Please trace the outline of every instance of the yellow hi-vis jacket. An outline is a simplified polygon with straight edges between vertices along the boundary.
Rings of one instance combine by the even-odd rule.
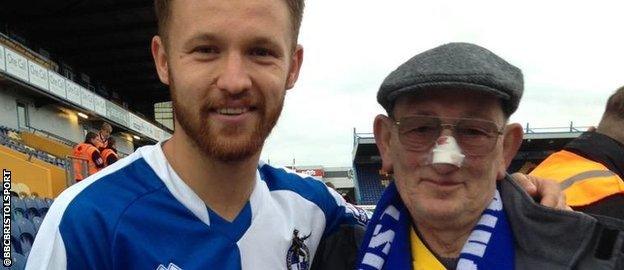
[[[562,150],[551,155],[535,168],[530,175],[558,181],[566,196],[567,204],[572,207],[583,206],[590,204],[612,195],[619,194],[624,194],[624,181],[616,174],[603,165],[568,151]]]

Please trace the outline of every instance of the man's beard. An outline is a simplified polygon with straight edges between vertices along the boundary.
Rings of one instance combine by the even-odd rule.
[[[213,129],[208,121],[211,110],[214,114],[214,105],[220,102],[215,100],[201,101],[199,111],[193,111],[194,108],[180,103],[177,97],[178,92],[172,79],[170,86],[171,94],[175,116],[177,121],[186,134],[190,137],[196,146],[207,156],[225,162],[232,162],[245,160],[259,152],[263,146],[264,142],[277,122],[283,108],[284,96],[283,94],[276,108],[267,108],[264,96],[260,93],[256,104],[254,112],[258,114],[259,118],[251,132],[247,131],[240,131],[242,127],[237,126],[222,128],[218,130]],[[224,102],[227,97],[220,101]],[[238,138],[232,139],[233,136]],[[241,135],[242,132],[246,133]]]

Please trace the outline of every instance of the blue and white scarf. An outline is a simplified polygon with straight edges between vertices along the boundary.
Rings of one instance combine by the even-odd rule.
[[[369,223],[359,256],[357,269],[364,270],[379,270],[383,269],[402,270],[412,269],[412,261],[409,231],[412,222],[409,213],[401,200],[394,183],[391,183],[384,192]],[[496,269],[514,269],[514,244],[513,235],[506,216],[498,190],[496,190],[493,200],[484,212],[463,247],[458,261],[457,270]]]

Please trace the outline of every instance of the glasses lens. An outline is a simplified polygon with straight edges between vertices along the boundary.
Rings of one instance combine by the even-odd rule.
[[[404,146],[411,150],[418,151],[422,151],[426,150],[432,146],[437,138],[439,137],[441,130],[440,120],[436,118],[415,116],[413,117],[408,117],[401,119],[399,127],[400,139]]]
[[[402,144],[408,149],[414,151],[426,151],[432,148],[436,141],[442,133],[442,119],[451,122],[455,122],[455,124],[444,125],[444,127],[452,127],[454,136],[464,153],[464,154],[476,156],[483,155],[490,153],[498,138],[498,126],[493,122],[484,120],[472,119],[444,118],[440,118],[428,116],[410,116],[402,118],[399,122],[399,138]]]
[[[489,153],[492,149],[498,137],[497,134],[498,130],[496,125],[492,122],[480,120],[469,119],[465,119],[458,122],[455,127],[455,136],[460,146],[465,153],[469,155],[483,155]]]

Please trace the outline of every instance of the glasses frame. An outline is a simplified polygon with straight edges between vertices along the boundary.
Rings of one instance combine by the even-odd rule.
[[[409,150],[423,152],[431,148],[435,145],[435,141],[440,137],[445,129],[449,129],[457,140],[456,129],[460,121],[474,121],[488,123],[492,124],[495,129],[491,131],[486,131],[485,133],[489,139],[496,138],[487,146],[488,150],[477,154],[472,153],[463,153],[469,156],[482,156],[486,155],[492,151],[499,137],[504,134],[505,126],[500,127],[493,121],[483,119],[473,118],[440,117],[428,115],[410,115],[399,118],[399,120],[392,119],[394,124],[397,128],[399,139],[402,145]],[[423,149],[417,149],[406,142],[404,135],[400,130],[402,121],[403,122],[410,118],[422,118],[437,119],[441,128],[438,135],[428,144],[431,144]],[[458,145],[462,146],[461,140],[458,139]],[[443,122],[451,120],[453,124]],[[463,146],[462,149],[465,152],[465,148]]]

